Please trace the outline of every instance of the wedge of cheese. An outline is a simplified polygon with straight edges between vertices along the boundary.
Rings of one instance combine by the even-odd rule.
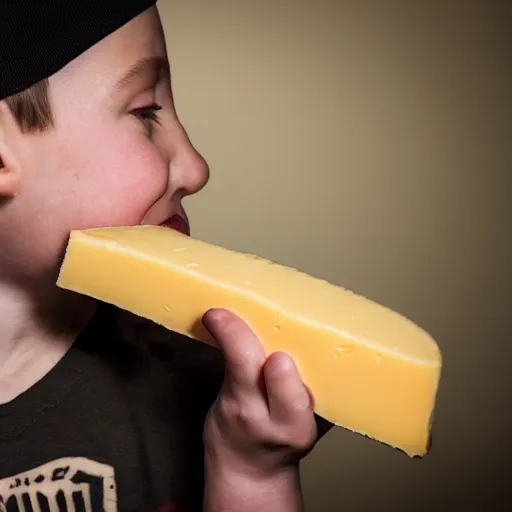
[[[59,286],[115,305],[199,341],[215,344],[201,322],[202,315],[210,308],[227,308],[243,318],[258,336],[268,354],[284,350],[294,358],[303,379],[312,392],[316,413],[333,423],[400,449],[412,457],[426,455],[442,364],[441,355],[436,342],[423,330],[396,312],[336,285],[259,257],[215,246],[164,227],[140,226],[136,227],[106,228],[72,232],[58,281]]]

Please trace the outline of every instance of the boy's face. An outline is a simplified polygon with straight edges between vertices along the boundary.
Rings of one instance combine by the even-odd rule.
[[[14,197],[8,201],[3,200],[0,189],[0,275],[5,268],[9,276],[34,277],[50,270],[53,275],[60,261],[70,230],[117,225],[161,224],[177,213],[185,216],[180,202],[184,196],[197,192],[207,183],[208,167],[191,145],[176,115],[172,97],[163,32],[156,8],[152,8],[93,47],[50,78],[50,96],[56,126],[47,133],[38,135],[22,135],[14,123],[4,123],[3,136],[19,174]],[[153,105],[161,106],[161,110],[152,112]]]

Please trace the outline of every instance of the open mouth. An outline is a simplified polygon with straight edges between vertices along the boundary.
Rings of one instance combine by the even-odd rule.
[[[168,228],[173,229],[184,234],[188,236],[190,235],[190,227],[186,219],[179,214],[175,214],[167,220],[160,225]]]

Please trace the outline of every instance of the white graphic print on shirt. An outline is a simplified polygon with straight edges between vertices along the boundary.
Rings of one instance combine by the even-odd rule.
[[[114,469],[110,466],[102,464],[83,458],[63,458],[14,476],[0,480],[0,512],[117,512],[117,496]]]

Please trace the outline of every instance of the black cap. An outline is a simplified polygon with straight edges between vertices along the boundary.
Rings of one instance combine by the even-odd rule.
[[[157,0],[0,0],[0,100],[21,91],[50,76],[98,42],[156,3]]]

